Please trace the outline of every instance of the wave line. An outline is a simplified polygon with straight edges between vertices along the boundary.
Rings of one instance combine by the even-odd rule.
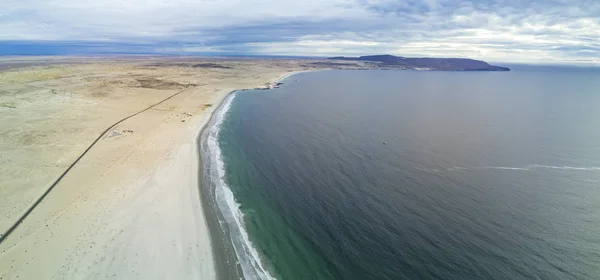
[[[561,170],[584,171],[600,171],[600,166],[558,166],[550,165],[530,164],[522,167],[516,166],[473,166],[469,167],[461,166],[455,166],[447,168],[429,168],[415,167],[415,169],[425,172],[431,172],[454,171],[463,171],[486,170],[495,170],[518,171],[523,171],[530,172],[536,169],[546,169]]]

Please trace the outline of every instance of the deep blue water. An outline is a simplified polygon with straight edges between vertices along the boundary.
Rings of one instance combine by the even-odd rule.
[[[222,193],[217,199],[225,209],[229,198],[232,216],[243,217],[244,225],[229,224],[240,261],[248,278],[309,279],[600,279],[600,72],[563,69],[551,71],[528,69],[509,72],[330,71],[298,74],[285,80],[285,85],[275,90],[237,92],[223,112],[223,121],[215,129],[224,166]],[[243,239],[243,232],[248,232],[252,247]]]

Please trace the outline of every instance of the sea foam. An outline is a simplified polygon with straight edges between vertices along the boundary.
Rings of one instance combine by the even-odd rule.
[[[225,179],[226,173],[225,165],[219,143],[219,137],[222,125],[236,93],[232,93],[223,102],[220,108],[215,112],[214,119],[207,132],[207,136],[203,139],[204,143],[205,151],[209,158],[209,165],[205,171],[213,185],[215,192],[216,203],[220,212],[229,231],[232,244],[245,279],[274,279],[263,266],[258,252],[253,246],[245,227],[243,216],[240,206],[236,201],[233,193],[227,184]],[[223,227],[223,221],[220,222]]]

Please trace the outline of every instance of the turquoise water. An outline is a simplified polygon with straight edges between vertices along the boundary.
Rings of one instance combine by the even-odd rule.
[[[534,69],[505,73],[420,72],[416,71],[329,71],[299,74],[286,79],[283,87],[274,90],[238,92],[224,103],[219,121],[213,122],[213,164],[214,176],[217,203],[224,216],[222,226],[230,229],[233,246],[246,279],[500,279],[597,279],[600,274],[600,72],[559,70],[545,71]]]

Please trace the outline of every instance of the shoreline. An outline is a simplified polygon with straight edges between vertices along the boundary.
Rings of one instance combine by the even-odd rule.
[[[239,279],[242,274],[226,265],[236,260],[230,258],[226,251],[226,247],[221,243],[226,241],[227,233],[220,233],[219,218],[220,213],[213,202],[211,188],[206,187],[204,161],[201,146],[206,129],[209,128],[214,119],[215,113],[219,111],[224,101],[238,90],[233,90],[224,95],[218,102],[218,106],[210,113],[210,117],[206,120],[197,134],[194,141],[195,143],[194,148],[196,157],[197,181],[196,187],[199,191],[199,198],[204,218],[204,223],[208,230],[211,249],[215,273],[215,279]],[[239,276],[235,278],[232,276]]]
[[[224,226],[221,222],[223,219],[223,215],[216,202],[215,191],[215,184],[210,184],[206,175],[205,162],[205,157],[209,156],[203,153],[202,144],[207,136],[207,130],[214,124],[216,113],[220,112],[228,98],[233,98],[234,94],[252,90],[267,90],[277,88],[282,81],[294,75],[307,72],[319,71],[317,70],[304,70],[284,73],[266,84],[265,88],[237,89],[230,91],[219,100],[218,105],[210,114],[210,116],[204,123],[195,138],[195,147],[197,159],[196,164],[198,172],[197,176],[198,180],[197,188],[199,189],[201,203],[204,215],[204,221],[208,229],[216,279],[246,279],[241,267],[239,259],[233,247],[228,224]],[[227,114],[229,110],[223,114]]]
[[[9,268],[0,272],[0,279],[18,278],[27,279],[54,278],[60,279],[103,278],[149,279],[154,278],[201,279],[224,278],[229,263],[235,267],[235,261],[222,261],[227,252],[212,244],[224,239],[217,221],[217,210],[201,196],[211,192],[201,191],[201,152],[198,142],[216,110],[231,93],[272,85],[304,69],[313,69],[296,60],[250,61],[214,60],[224,68],[199,68],[191,61],[184,64],[172,59],[164,59],[150,64],[146,61],[123,62],[119,61],[87,62],[56,66],[38,66],[0,72],[0,87],[16,93],[2,96],[0,111],[7,129],[14,137],[0,138],[0,150],[5,151],[0,168],[3,178],[0,190],[3,209],[7,211],[0,225],[8,224],[14,218],[58,176],[64,172],[65,164],[72,163],[97,136],[101,138],[46,197],[0,245],[0,267]],[[101,133],[119,120],[184,89],[183,93],[120,123],[106,134]],[[230,278],[239,279],[234,268]],[[52,257],[43,252],[53,252]]]

